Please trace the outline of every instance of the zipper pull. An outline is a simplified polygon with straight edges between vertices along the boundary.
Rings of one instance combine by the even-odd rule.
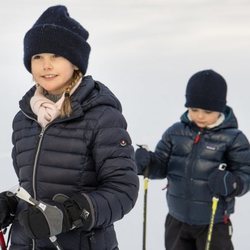
[[[195,137],[194,140],[194,144],[196,144],[200,141],[201,135],[201,131],[199,131]]]
[[[45,129],[44,127],[43,127],[39,135],[40,138],[43,137],[43,136]]]

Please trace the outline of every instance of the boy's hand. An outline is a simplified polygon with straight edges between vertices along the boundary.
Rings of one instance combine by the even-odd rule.
[[[218,169],[211,174],[210,175],[208,179],[208,184],[211,190],[215,195],[224,196],[234,196],[240,193],[242,189],[242,185],[240,179],[241,178],[238,178],[229,171],[222,171]]]
[[[150,152],[144,148],[142,147],[141,147],[137,149],[135,153],[135,158],[137,167],[137,171],[138,175],[142,175],[145,169],[149,166],[151,159]]]

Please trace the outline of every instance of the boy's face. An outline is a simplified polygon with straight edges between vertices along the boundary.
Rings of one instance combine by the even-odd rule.
[[[188,108],[188,113],[191,119],[197,126],[201,128],[205,128],[210,125],[214,124],[218,119],[220,115],[220,113],[215,111],[210,111],[197,108]]]

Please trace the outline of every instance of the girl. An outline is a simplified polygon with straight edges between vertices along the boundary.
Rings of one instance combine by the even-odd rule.
[[[121,112],[121,106],[119,101],[107,87],[90,76],[85,76],[87,68],[90,47],[87,42],[88,32],[76,21],[70,17],[65,6],[52,6],[43,13],[24,37],[24,64],[28,71],[32,73],[35,84],[24,96],[20,102],[20,110],[15,117],[13,123],[13,150],[12,154],[14,166],[20,185],[30,193],[32,197],[43,202],[49,207],[53,214],[46,214],[38,208],[3,192],[0,196],[0,228],[7,227],[12,221],[11,245],[10,250],[43,249],[56,249],[48,238],[56,235],[60,249],[100,249],[114,250],[119,249],[113,225],[115,221],[119,220],[133,208],[137,199],[139,183],[133,158],[134,153],[129,135],[126,130],[127,124]]]

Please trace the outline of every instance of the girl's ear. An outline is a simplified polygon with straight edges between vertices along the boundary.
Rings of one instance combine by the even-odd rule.
[[[78,67],[74,65],[74,70],[78,71],[80,69]]]

